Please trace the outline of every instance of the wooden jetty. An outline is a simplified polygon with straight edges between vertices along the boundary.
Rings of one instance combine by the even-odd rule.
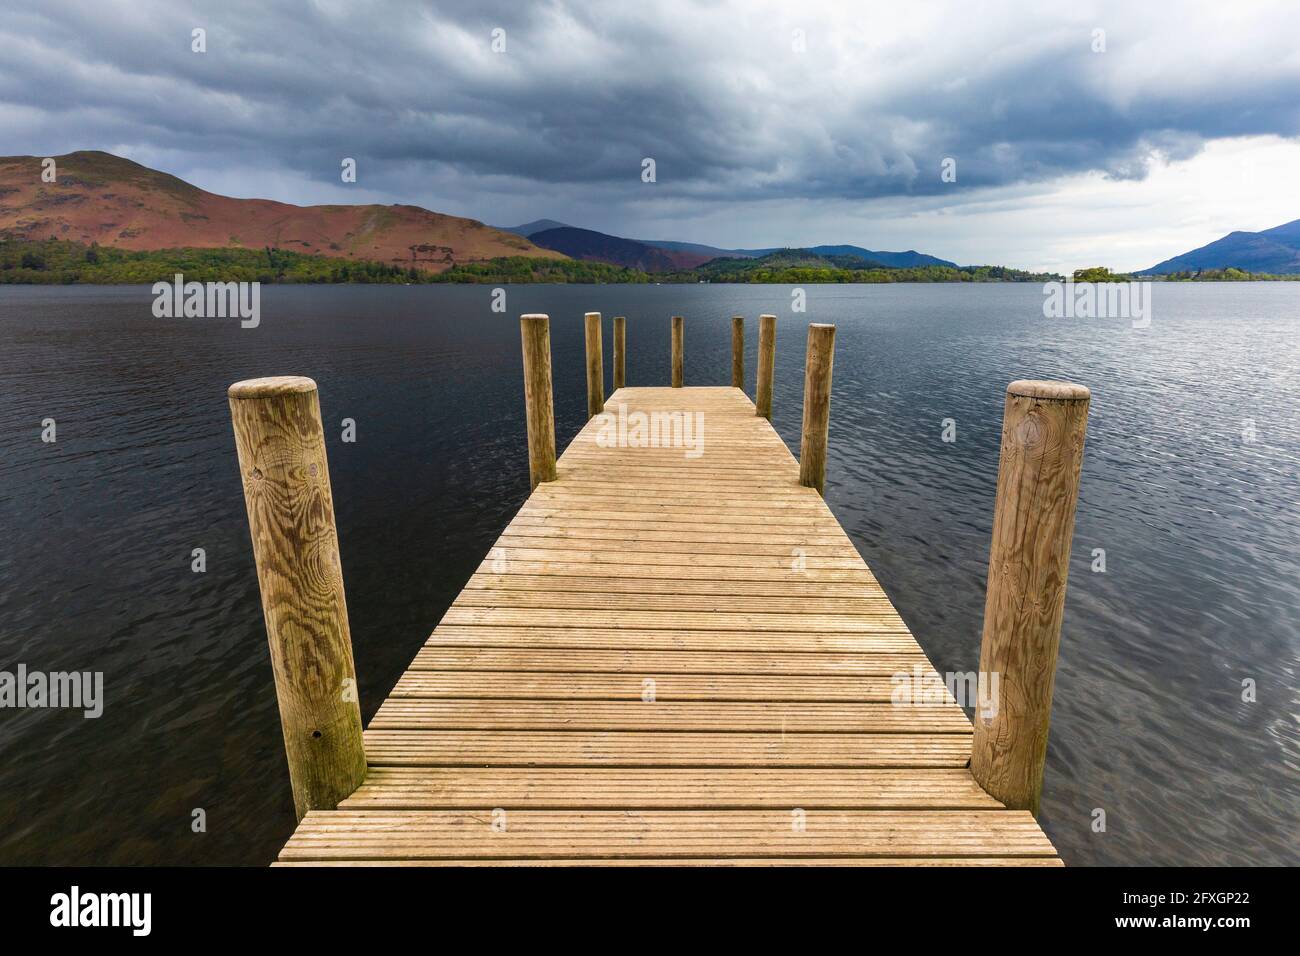
[[[1088,399],[1080,385],[1014,382],[1007,397],[981,671],[999,676],[997,713],[978,711],[974,729],[823,500],[834,327],[810,327],[800,462],[769,425],[775,318],[760,320],[758,407],[743,393],[743,319],[733,325],[732,387],[685,387],[683,318],[671,319],[673,387],[624,386],[625,323],[615,321],[614,393],[604,398],[599,314],[586,316],[589,421],[557,462],[555,454],[548,319],[522,317],[530,467],[534,489],[362,734],[315,384],[303,378],[261,379],[232,385],[230,397],[299,822],[278,860],[283,865],[701,865],[1060,865],[1036,819]]]

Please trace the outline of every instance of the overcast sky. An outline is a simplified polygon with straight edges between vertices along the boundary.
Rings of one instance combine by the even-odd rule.
[[[292,3],[269,0],[0,0],[0,153],[46,155],[98,147],[168,171],[217,193],[297,202],[403,202],[506,226],[543,217],[635,238],[680,239],[729,247],[850,243],[887,251],[913,248],[960,262],[1060,269],[1099,264],[1142,268],[1237,229],[1257,230],[1300,217],[1300,3],[1051,2],[798,2],[643,0],[592,2],[338,0]],[[358,182],[340,182],[341,158],[357,159]],[[191,52],[195,27],[206,29],[207,53]],[[641,181],[646,157],[655,159],[657,182]],[[955,159],[956,182],[944,182],[940,171]],[[493,51],[493,30],[504,30],[504,51]]]

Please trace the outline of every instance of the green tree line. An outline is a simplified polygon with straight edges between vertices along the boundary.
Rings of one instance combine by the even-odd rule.
[[[456,265],[440,273],[366,260],[344,259],[269,248],[187,248],[135,251],[62,240],[32,241],[0,238],[0,283],[45,284],[150,284],[182,273],[188,281],[257,281],[265,283],[455,283],[498,284],[525,283],[696,283],[700,282],[798,284],[839,283],[1042,282],[1060,280],[1062,276],[988,265],[955,267],[931,265],[906,268],[854,267],[863,261],[843,256],[827,257],[789,249],[756,259],[715,259],[695,269],[653,274],[599,262],[517,256]],[[1253,281],[1300,280],[1300,275],[1265,275],[1229,268],[1144,277],[1159,281]],[[1112,272],[1103,266],[1074,271],[1076,282],[1128,281],[1136,277]]]

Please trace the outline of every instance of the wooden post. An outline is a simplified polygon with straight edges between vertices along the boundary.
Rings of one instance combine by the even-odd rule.
[[[613,371],[613,389],[617,390],[625,387],[626,341],[626,321],[624,316],[616,316],[614,320]]]
[[[744,318],[740,316],[732,316],[732,364],[731,383],[732,387],[743,390],[744,386]]]
[[[294,376],[245,380],[230,386],[228,394],[297,819],[313,809],[334,809],[364,781],[367,767],[329,476],[316,382],[309,378]]]
[[[521,332],[523,356],[526,414],[531,487],[535,489],[539,482],[556,480],[556,460],[549,324],[549,317],[544,314],[521,315]]]
[[[813,323],[809,326],[807,343],[800,460],[800,485],[816,488],[820,494],[824,492],[831,388],[835,333],[835,325]]]
[[[761,315],[759,319],[759,343],[758,368],[755,403],[757,415],[771,419],[776,319],[775,315]]]
[[[601,314],[597,312],[585,313],[585,328],[588,416],[589,420],[604,410],[603,352],[601,322]]]
[[[671,386],[675,388],[683,387],[684,374],[683,369],[684,334],[684,321],[682,316],[672,316],[672,339]]]
[[[1066,382],[1018,381],[1007,386],[979,674],[980,683],[989,687],[993,705],[986,710],[976,701],[971,771],[979,785],[1011,809],[1027,809],[1038,815],[1049,729],[1050,713],[1090,396],[1088,388]]]

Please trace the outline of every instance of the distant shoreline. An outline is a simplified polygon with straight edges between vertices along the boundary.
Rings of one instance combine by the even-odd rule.
[[[60,240],[0,239],[0,285],[150,285],[182,275],[187,282],[257,282],[262,284],[387,285],[457,284],[474,285],[565,284],[698,285],[963,284],[1064,282],[1067,277],[1054,273],[1036,273],[999,266],[937,266],[849,268],[825,264],[794,249],[758,260],[716,259],[688,271],[653,273],[588,260],[509,257],[454,264],[438,272],[410,265],[302,253],[267,247],[263,249],[194,247],[139,251]],[[1300,281],[1300,275],[1264,275],[1229,269],[1162,275],[1112,274],[1103,269],[1082,270],[1077,282]]]
[[[901,280],[881,282],[724,282],[702,283],[682,281],[656,281],[644,283],[609,282],[604,280],[586,281],[549,281],[507,279],[497,282],[374,282],[354,281],[346,282],[279,280],[252,280],[264,285],[290,287],[357,287],[386,286],[393,287],[460,286],[582,285],[589,286],[643,285],[656,286],[691,286],[698,285],[731,286],[776,285],[787,286],[822,285],[831,286],[879,285],[888,286],[922,286],[953,285],[957,286],[1032,285],[1036,283],[1022,280],[993,279],[974,282],[943,282],[912,280]],[[116,282],[91,281],[55,282],[27,282],[10,280],[0,277],[0,287],[29,288],[110,288],[151,287],[158,282],[173,282],[173,276],[150,280],[135,280]],[[1300,276],[1284,276],[1254,277],[1247,279],[1219,279],[1169,280],[1162,277],[1142,277],[1131,281],[1161,284],[1250,284],[1300,282]],[[1077,282],[1078,286],[1106,284],[1097,282]],[[221,281],[192,279],[186,274],[187,281]]]
[[[133,250],[62,240],[33,240],[0,238],[0,284],[53,285],[98,284],[149,284],[182,274],[187,281],[338,284],[741,284],[950,283],[1001,281],[1043,282],[1063,278],[1052,273],[1032,273],[999,266],[935,266],[846,268],[793,250],[755,260],[717,259],[691,270],[651,273],[601,262],[566,258],[506,257],[450,264],[439,271],[421,267],[421,261],[401,264],[289,251],[277,248],[193,247],[152,250]]]

